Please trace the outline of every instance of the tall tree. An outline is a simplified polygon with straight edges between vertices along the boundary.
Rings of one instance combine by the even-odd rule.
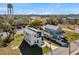
[[[14,36],[14,29],[11,25],[11,24],[6,21],[4,22],[2,22],[0,27],[2,28],[0,29],[4,29],[4,30],[7,34],[7,39],[6,40],[7,42],[10,41],[10,38],[13,34]]]
[[[58,20],[54,18],[50,19],[47,20],[47,24],[56,25],[58,25]]]
[[[42,26],[43,25],[41,21],[42,20],[31,20],[29,24],[30,27],[33,27],[38,28]]]

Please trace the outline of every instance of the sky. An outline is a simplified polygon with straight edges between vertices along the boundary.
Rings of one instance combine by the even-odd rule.
[[[13,8],[14,14],[42,14],[40,15],[45,14],[43,15],[47,14],[46,15],[50,14],[48,15],[53,14],[79,14],[79,3],[13,3],[12,6],[13,4]],[[0,14],[7,14],[7,3],[0,3]]]

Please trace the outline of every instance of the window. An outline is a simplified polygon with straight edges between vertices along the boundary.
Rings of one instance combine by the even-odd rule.
[[[36,40],[35,43],[36,45]]]
[[[42,42],[44,39],[44,37],[42,37]]]
[[[60,31],[55,34],[59,34],[58,35],[65,33],[64,31]]]
[[[41,37],[41,32],[37,32],[37,38]]]
[[[36,37],[36,35],[33,36]]]
[[[57,34],[56,36],[54,33],[53,38],[57,39]]]
[[[39,40],[37,40],[37,43],[39,43]]]

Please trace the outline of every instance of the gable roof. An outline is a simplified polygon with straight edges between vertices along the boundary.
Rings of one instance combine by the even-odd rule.
[[[52,30],[56,30],[60,27],[59,26],[51,25],[46,25],[45,28],[52,29]]]
[[[35,32],[27,28],[25,28],[24,31],[30,34],[35,34]]]

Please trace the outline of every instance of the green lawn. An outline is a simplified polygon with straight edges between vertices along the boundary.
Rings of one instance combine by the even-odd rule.
[[[75,33],[67,31],[63,31],[66,33],[64,35],[69,42],[71,42],[75,40],[79,39],[79,33]]]
[[[15,35],[14,38],[14,40],[21,41],[25,38],[24,37],[22,34],[18,34],[20,35]]]
[[[9,45],[16,45],[14,46],[21,44],[22,40],[23,42],[24,36],[20,34],[18,35],[14,35],[14,37],[10,37],[14,39]]]
[[[45,47],[43,49],[42,47],[43,53],[47,53],[51,50],[49,48]]]

